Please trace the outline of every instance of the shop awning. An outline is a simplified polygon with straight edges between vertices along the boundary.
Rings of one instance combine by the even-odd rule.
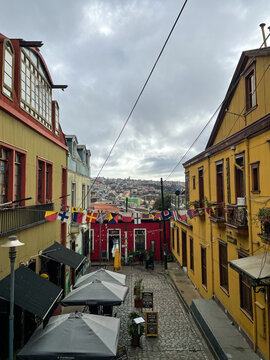
[[[251,278],[251,282],[253,286],[261,286],[270,285],[270,254],[266,252],[261,254],[253,256],[250,256],[230,261],[229,263],[231,267],[235,270],[240,273],[246,274],[247,276]]]
[[[46,249],[42,251],[41,255],[46,257],[57,262],[67,265],[76,270],[83,264],[86,259],[86,257],[71,250],[56,242],[55,243]]]
[[[15,271],[14,290],[14,303],[24,309],[38,316],[42,319],[44,319],[60,299],[63,291],[62,289],[51,282],[43,278],[30,269],[22,265]],[[10,300],[10,275],[9,275],[0,281],[0,297],[8,301]]]

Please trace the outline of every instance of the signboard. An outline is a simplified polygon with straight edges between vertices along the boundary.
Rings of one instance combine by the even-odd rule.
[[[153,292],[142,292],[142,300],[143,304],[142,307],[145,308],[149,308],[153,309]]]
[[[150,311],[149,312],[145,312],[145,336],[158,336],[158,312]]]

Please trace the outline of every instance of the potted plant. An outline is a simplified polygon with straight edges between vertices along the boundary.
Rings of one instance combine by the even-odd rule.
[[[140,279],[135,282],[134,291],[135,298],[134,301],[134,306],[137,308],[142,308],[142,292],[143,290],[142,279]]]
[[[136,324],[134,321],[134,319],[140,317],[141,315],[137,312],[134,311],[129,314],[129,317],[128,330],[131,337],[131,345],[134,346],[140,346],[140,338],[144,333],[144,327],[143,323]]]

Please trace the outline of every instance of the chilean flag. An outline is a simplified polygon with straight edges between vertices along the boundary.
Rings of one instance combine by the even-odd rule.
[[[122,213],[122,221],[125,222],[131,222],[132,220],[132,213],[128,212],[124,212],[126,213]]]

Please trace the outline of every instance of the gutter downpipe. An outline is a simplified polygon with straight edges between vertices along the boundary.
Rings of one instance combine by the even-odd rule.
[[[213,247],[212,230],[212,224],[208,216],[208,220],[210,224],[210,240],[211,258],[211,270],[212,274],[211,279],[212,292],[212,296],[210,297],[214,298],[214,269],[213,252]],[[211,185],[210,178],[211,180],[210,173],[210,156],[208,156],[208,184],[209,200],[211,203]]]
[[[248,226],[250,255],[251,256],[253,256],[254,251],[253,247],[252,230],[251,204],[250,193],[250,165],[249,167],[250,161],[249,142],[249,138],[244,141],[246,142],[247,162],[247,167],[246,184],[247,184],[246,188],[248,192],[248,197],[247,202],[248,206],[247,210],[248,216]],[[253,340],[254,338],[253,345],[253,349],[256,353],[257,345],[257,322],[256,305],[255,307],[256,299],[256,295],[255,291],[251,291],[253,292]]]

